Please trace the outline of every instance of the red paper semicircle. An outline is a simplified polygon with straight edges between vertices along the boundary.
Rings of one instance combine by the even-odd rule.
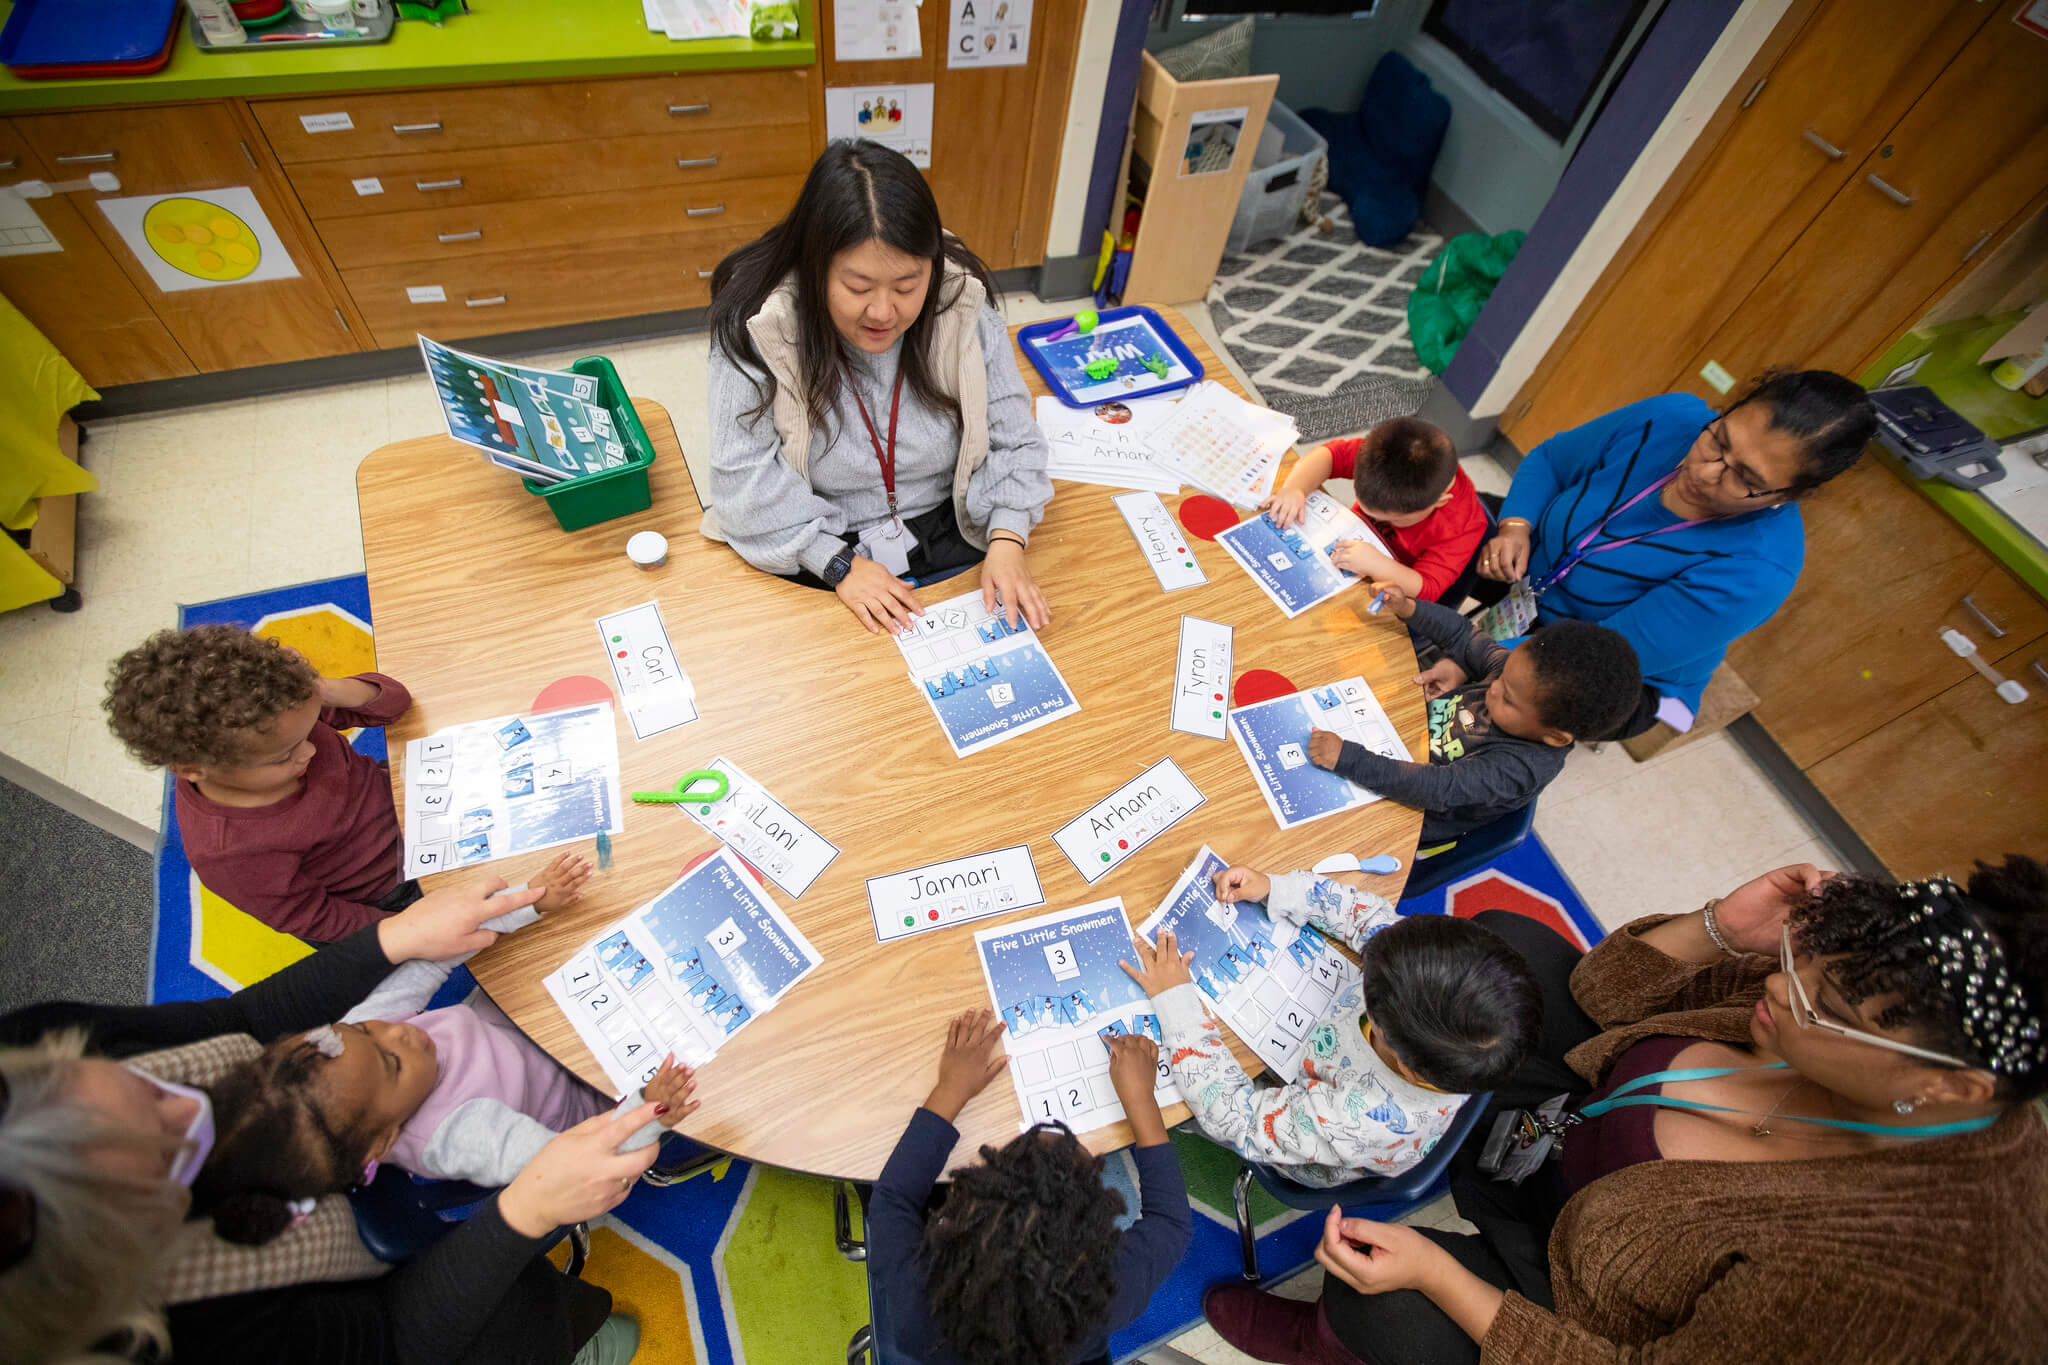
[[[559,679],[548,685],[536,696],[531,709],[535,711],[545,711],[614,700],[610,686],[601,679],[585,675],[573,675]]]
[[[1194,494],[1183,499],[1178,508],[1179,519],[1191,534],[1205,540],[1213,541],[1219,533],[1237,524],[1239,517],[1237,510],[1228,503],[1206,494]]]
[[[1299,690],[1285,675],[1266,669],[1251,669],[1240,674],[1235,681],[1232,692],[1233,705],[1243,707],[1293,693]]]

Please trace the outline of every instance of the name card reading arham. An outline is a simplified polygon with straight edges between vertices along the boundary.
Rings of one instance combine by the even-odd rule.
[[[1171,759],[1166,757],[1056,832],[1052,838],[1090,885],[1140,850],[1148,842],[1204,803],[1205,797]]]

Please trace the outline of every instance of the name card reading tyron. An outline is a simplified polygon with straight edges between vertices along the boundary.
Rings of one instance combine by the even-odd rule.
[[[1220,740],[1227,738],[1228,693],[1232,667],[1233,627],[1187,615],[1182,615],[1170,724],[1172,729]]]
[[[1167,510],[1156,492],[1140,491],[1118,495],[1113,499],[1164,591],[1168,592],[1207,583],[1208,579],[1188,547],[1186,534]]]
[[[651,601],[598,619],[596,624],[636,738],[642,740],[698,719],[693,686],[676,658],[657,604]]]
[[[1204,796],[1170,758],[1165,758],[1056,832],[1053,839],[1090,885],[1206,801]]]
[[[1043,893],[1027,846],[1018,846],[967,856],[868,879],[866,885],[878,942],[1044,904]]]
[[[676,808],[736,851],[790,896],[800,897],[841,851],[799,819],[730,760],[720,756],[708,765],[728,778],[728,793],[716,802],[679,802]]]

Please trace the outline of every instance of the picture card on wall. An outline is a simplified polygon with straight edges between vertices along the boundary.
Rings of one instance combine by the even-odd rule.
[[[1205,802],[1204,796],[1171,758],[1164,758],[1054,833],[1054,840],[1088,883],[1094,883]]]

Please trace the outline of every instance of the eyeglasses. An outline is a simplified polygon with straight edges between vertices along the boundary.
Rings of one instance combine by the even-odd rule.
[[[1730,462],[1725,425],[1725,417],[1717,417],[1702,427],[1702,434],[1713,432],[1717,425],[1721,427],[1710,442],[1706,463],[1721,465],[1721,472],[1715,476],[1715,482],[1724,484],[1732,473],[1741,499],[1750,500],[1795,491],[1792,487],[1755,489],[1748,484],[1745,472]]]
[[[1936,1063],[1970,1070],[1973,1065],[1955,1057],[1906,1044],[1844,1024],[1821,1014],[1814,1006],[1796,969],[1788,924],[1781,929],[1781,968],[1788,982],[1792,1016],[1800,1028],[1819,1028],[1868,1044]]]

